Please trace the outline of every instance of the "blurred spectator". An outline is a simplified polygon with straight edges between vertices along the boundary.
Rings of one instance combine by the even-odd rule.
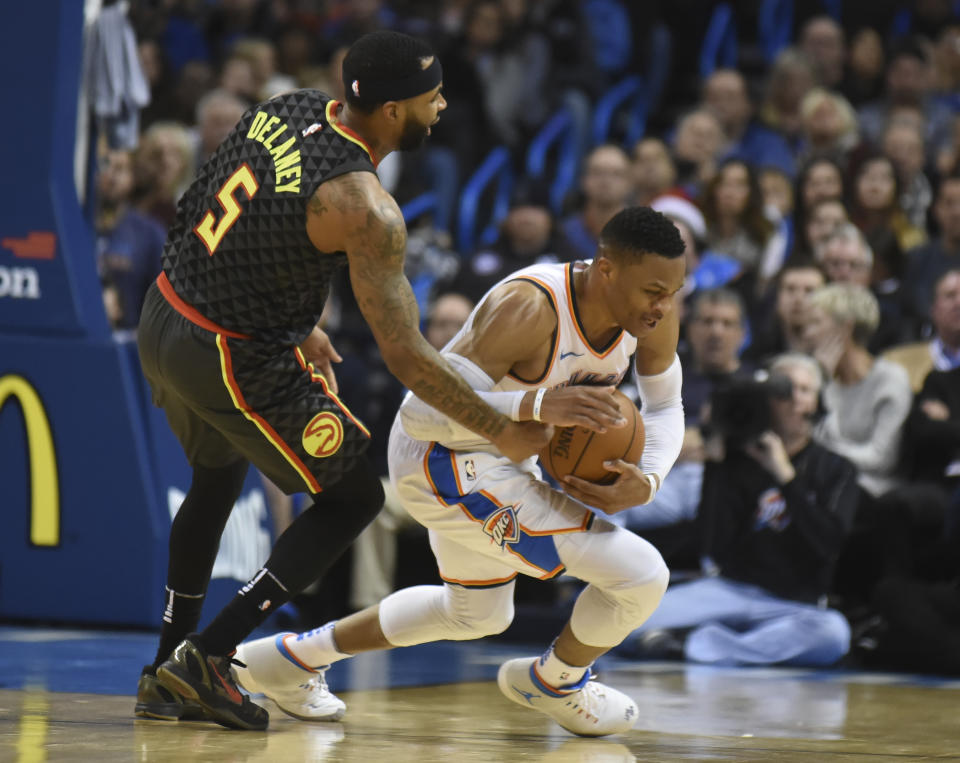
[[[438,295],[432,302],[428,310],[424,335],[428,342],[439,351],[456,335],[465,323],[474,307],[473,302],[464,295],[454,292],[446,292]]]
[[[960,171],[960,114],[952,120],[947,141],[937,152],[934,160],[936,170],[939,175],[944,176]]]
[[[571,261],[581,255],[569,243],[557,225],[550,209],[548,190],[534,183],[518,186],[514,194],[509,212],[501,224],[499,237],[491,247],[481,249],[463,263],[458,274],[451,281],[442,285],[443,290],[459,292],[474,301],[479,300],[485,292],[500,280],[518,269],[540,262],[562,262]]]
[[[886,576],[877,586],[872,597],[873,611],[878,614],[860,653],[868,667],[917,670],[955,675],[960,673],[960,525],[960,367],[949,371],[933,371],[928,376],[914,406],[907,431],[912,481],[908,486],[885,497],[881,504],[885,520],[881,537]]]
[[[792,219],[794,211],[794,191],[791,177],[781,170],[773,167],[761,168],[758,174],[758,180],[760,185],[765,208],[774,210],[781,219]]]
[[[910,409],[912,396],[906,372],[898,365],[870,355],[867,345],[879,322],[879,308],[875,297],[864,287],[851,284],[827,284],[810,295],[805,337],[815,358],[819,361],[828,378],[824,393],[826,416],[818,425],[815,436],[820,444],[848,458],[858,467],[860,485],[869,496],[878,497],[898,484],[897,471],[902,428]]]
[[[204,96],[198,103],[196,116],[197,146],[194,167],[201,167],[242,117],[248,105],[238,97],[224,90],[214,90]]]
[[[870,289],[877,301],[880,314],[878,326],[868,344],[869,351],[875,354],[909,337],[909,327],[902,314],[899,290],[883,291],[872,287],[872,276],[874,253],[860,230],[850,223],[843,223],[833,231],[818,250],[818,258],[827,276],[828,282],[853,284]]]
[[[844,30],[833,18],[824,15],[812,18],[805,23],[799,34],[799,48],[814,65],[819,85],[827,89],[838,90],[844,78],[844,69],[846,58],[846,47]]]
[[[744,268],[744,296],[751,304],[756,295],[750,290],[761,288],[763,283],[779,269],[786,255],[785,242],[782,236],[777,236],[776,226],[766,213],[760,188],[756,175],[749,165],[738,159],[725,161],[705,190],[701,204],[708,226],[708,243],[711,249],[735,258]]]
[[[882,139],[882,151],[893,163],[896,171],[900,190],[899,203],[909,222],[916,228],[922,230],[927,226],[927,213],[933,199],[933,191],[929,180],[924,171],[926,160],[923,131],[920,127],[902,119],[895,119],[885,128]]]
[[[839,198],[817,200],[810,208],[806,218],[806,222],[798,242],[798,249],[806,256],[819,260],[819,249],[840,225],[849,222],[849,217],[845,206]]]
[[[879,33],[871,27],[864,27],[855,34],[850,44],[848,67],[848,73],[841,90],[853,106],[857,107],[867,102],[877,99],[882,94],[885,57],[883,41]]]
[[[832,665],[848,652],[850,627],[841,613],[818,606],[829,590],[833,565],[857,507],[856,471],[850,462],[811,441],[812,420],[816,414],[822,379],[817,364],[805,355],[784,355],[774,360],[770,373],[789,380],[790,394],[784,398],[768,395],[757,403],[769,406],[769,430],[741,445],[708,442],[702,500],[698,519],[706,578],[670,586],[654,614],[615,651],[626,656],[683,656],[690,661],[723,665],[751,664]]]
[[[801,129],[802,135],[801,158],[817,155],[824,155],[832,158],[842,166],[846,164],[847,156],[859,141],[859,131],[856,113],[848,101],[841,95],[818,87],[811,90],[805,95],[801,105]]]
[[[805,350],[807,343],[805,336],[809,296],[825,284],[825,276],[821,268],[811,259],[791,258],[784,263],[776,278],[775,301],[773,315],[768,319],[756,321],[754,334],[750,346],[745,350],[744,357],[755,363],[763,363],[778,354],[786,352],[800,352]]]
[[[704,456],[701,426],[707,423],[710,399],[715,389],[732,378],[748,376],[750,369],[741,363],[739,352],[745,336],[746,316],[743,302],[736,292],[724,288],[696,292],[685,334],[689,350],[682,355],[683,375],[682,396],[685,414],[685,431],[681,454],[650,504],[631,508],[621,514],[626,527],[641,534],[660,549],[670,568],[697,569],[699,555],[697,532],[693,523],[700,503]]]
[[[634,195],[633,203],[639,205],[648,205],[656,198],[675,188],[677,180],[677,171],[667,146],[660,138],[646,137],[637,142],[633,148],[632,165],[632,175]]]
[[[97,212],[96,225],[97,267],[105,288],[105,305],[113,329],[135,329],[138,324],[144,297],[149,286],[155,280],[161,269],[161,257],[166,235],[161,225],[132,208],[131,197],[134,187],[133,154],[124,150],[106,150],[100,162],[97,178]]]
[[[672,140],[673,153],[678,175],[678,183],[684,194],[691,198],[695,198],[700,195],[702,188],[715,176],[718,157],[722,151],[724,139],[722,128],[717,118],[708,110],[700,108],[688,113],[678,121]]]
[[[901,364],[908,373],[913,393],[918,393],[926,377],[931,370],[945,371],[960,367],[960,261],[955,266],[942,274],[935,283],[929,316],[933,331],[933,338],[926,341],[914,342],[894,347],[883,354],[885,359]]]
[[[900,205],[899,183],[895,168],[891,160],[881,155],[872,155],[864,158],[854,171],[852,181],[851,219],[864,233],[874,250],[874,268],[872,282],[877,283],[890,278],[899,279],[903,277],[906,265],[904,252],[925,242],[926,236],[925,231],[912,225]],[[878,242],[884,232],[889,232],[896,243],[895,247],[882,248]]]
[[[629,156],[619,146],[605,144],[593,149],[586,157],[580,181],[581,200],[577,212],[561,221],[561,228],[567,240],[579,259],[591,259],[596,252],[599,234],[604,225],[628,203],[633,191]]]
[[[171,122],[156,122],[142,136],[135,160],[135,196],[138,208],[150,217],[158,221],[166,228],[173,222],[177,202],[193,178],[195,171],[195,150],[188,131],[182,124]]]
[[[725,143],[721,158],[738,158],[759,170],[766,167],[774,167],[791,177],[795,174],[794,161],[786,141],[777,133],[753,120],[753,108],[748,94],[746,81],[741,73],[733,69],[718,69],[707,78],[703,87],[702,104],[716,116],[724,132]]]
[[[937,39],[933,54],[932,89],[932,98],[945,104],[955,112],[960,111],[960,25],[954,24],[943,29]]]
[[[824,200],[842,200],[846,199],[843,169],[835,160],[825,156],[814,156],[809,159],[800,170],[797,182],[796,205],[796,222],[798,229],[803,230],[807,222],[809,211],[816,202]]]
[[[783,136],[795,155],[802,135],[801,105],[805,96],[815,86],[815,76],[813,68],[807,56],[796,48],[791,47],[783,50],[778,54],[767,75],[764,100],[759,113],[762,122]]]
[[[247,103],[255,103],[260,101],[258,88],[255,80],[253,64],[245,57],[233,54],[223,64],[218,82],[219,89]]]
[[[245,60],[249,63],[253,82],[253,101],[256,102],[270,98],[280,93],[296,88],[297,83],[294,77],[279,73],[277,69],[277,52],[275,46],[269,40],[254,38],[240,39],[234,46],[231,57]]]
[[[909,261],[905,282],[905,299],[909,313],[920,318],[925,317],[935,281],[945,271],[960,264],[960,173],[944,178],[940,181],[933,209],[933,216],[939,227],[939,237],[909,252]]]
[[[686,283],[681,293],[683,298],[677,305],[681,325],[685,324],[685,303],[700,290],[716,289],[737,278],[742,273],[742,266],[733,258],[724,254],[704,249],[707,231],[705,218],[699,209],[691,202],[680,196],[668,194],[654,199],[650,204],[651,208],[662,213],[673,221],[678,229],[685,246],[684,256],[686,261]]]
[[[865,139],[876,146],[880,144],[884,127],[890,119],[890,112],[897,106],[908,106],[920,109],[925,118],[926,132],[925,139],[929,149],[936,150],[947,141],[948,133],[953,116],[951,108],[943,103],[931,98],[932,80],[928,54],[924,44],[917,39],[907,38],[899,42],[891,52],[887,65],[886,84],[883,98],[863,107],[859,114],[860,129]]]

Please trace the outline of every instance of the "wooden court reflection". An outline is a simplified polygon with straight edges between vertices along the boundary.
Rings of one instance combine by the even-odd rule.
[[[631,734],[605,741],[572,738],[545,718],[506,702],[492,682],[451,684],[446,686],[343,692],[349,713],[341,724],[309,724],[289,719],[268,702],[272,720],[268,732],[232,732],[212,724],[151,722],[132,718],[133,696],[55,693],[39,690],[0,690],[0,761],[223,761],[277,763],[284,761],[346,761],[392,763],[447,761],[548,761],[552,763],[695,760],[814,760],[867,758],[879,760],[960,759],[960,689],[952,684],[924,686],[888,682],[889,678],[858,675],[820,680],[803,671],[698,669],[679,665],[621,667],[608,674],[609,682],[637,697],[642,719]]]

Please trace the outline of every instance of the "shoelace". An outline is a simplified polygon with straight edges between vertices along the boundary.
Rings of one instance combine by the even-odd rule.
[[[599,715],[597,706],[601,701],[604,696],[602,685],[596,683],[597,675],[591,672],[588,681],[578,693],[578,698],[574,705],[576,707],[589,717],[594,719],[598,719]]]

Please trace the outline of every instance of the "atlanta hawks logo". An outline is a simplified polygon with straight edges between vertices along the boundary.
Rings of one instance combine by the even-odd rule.
[[[326,458],[337,452],[343,442],[344,434],[342,422],[337,416],[329,412],[321,412],[312,418],[302,432],[302,444],[305,451],[316,458]]]
[[[501,508],[486,519],[483,525],[483,531],[491,537],[496,544],[503,548],[505,544],[513,544],[518,542],[520,537],[519,524],[516,515],[520,507],[506,506]]]

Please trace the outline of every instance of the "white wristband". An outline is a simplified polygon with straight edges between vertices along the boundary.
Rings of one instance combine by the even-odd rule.
[[[652,502],[660,487],[660,477],[655,473],[651,472],[644,475],[647,478],[650,485],[650,494],[644,504],[645,505]]]
[[[546,388],[539,388],[536,393],[533,403],[532,413],[532,417],[534,421],[540,422],[541,420],[540,414],[543,400],[547,390]]]

